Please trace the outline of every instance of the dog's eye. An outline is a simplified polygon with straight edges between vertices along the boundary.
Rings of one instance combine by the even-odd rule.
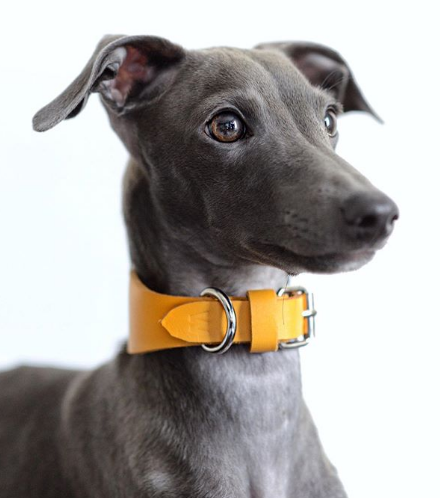
[[[232,112],[221,112],[215,116],[207,126],[207,130],[209,135],[216,140],[222,142],[234,142],[243,137],[246,131],[246,128],[241,118]]]
[[[337,127],[337,118],[336,114],[333,110],[329,109],[326,113],[324,120],[324,122],[328,135],[332,138],[336,136],[338,130]]]

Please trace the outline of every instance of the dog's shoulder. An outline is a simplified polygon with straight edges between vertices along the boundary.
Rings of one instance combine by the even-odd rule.
[[[59,454],[57,446],[57,440],[59,436],[62,400],[69,384],[76,375],[75,371],[50,368],[20,367],[0,373],[0,448],[0,497],[59,496],[69,496],[62,481]],[[57,492],[65,493],[56,495]]]
[[[11,370],[0,372],[0,401],[2,408],[0,417],[4,419],[6,414],[14,412],[16,407],[20,409],[16,416],[25,415],[21,410],[38,410],[47,407],[48,403],[63,392],[68,384],[77,372],[73,370],[27,366],[21,366]],[[30,414],[28,411],[26,415]]]

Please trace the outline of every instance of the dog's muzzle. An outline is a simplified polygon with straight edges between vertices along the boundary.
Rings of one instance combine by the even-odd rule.
[[[249,290],[246,297],[229,297],[221,290],[214,288],[206,288],[199,297],[173,296],[154,292],[142,283],[135,272],[131,272],[130,283],[130,334],[128,344],[128,353],[135,354],[191,346],[201,346],[207,352],[221,354],[226,352],[233,344],[250,343],[250,353],[260,353],[300,347],[306,345],[315,333],[315,314],[313,294],[300,287],[281,288],[276,294],[274,290]]]

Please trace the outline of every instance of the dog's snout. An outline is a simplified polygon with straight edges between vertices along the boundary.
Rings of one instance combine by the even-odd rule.
[[[345,200],[341,208],[346,230],[349,235],[365,240],[379,240],[390,235],[393,229],[394,223],[398,218],[399,214],[397,205],[388,197],[380,192],[363,192],[351,196]]]

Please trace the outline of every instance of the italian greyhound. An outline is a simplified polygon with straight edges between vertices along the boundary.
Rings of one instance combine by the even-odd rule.
[[[335,153],[338,114],[362,110],[377,117],[360,90],[347,64],[338,53],[324,46],[308,43],[268,43],[249,50],[222,48],[187,50],[166,40],[148,36],[107,36],[101,41],[83,71],[64,92],[34,116],[34,129],[42,132],[82,112],[91,92],[99,92],[112,126],[131,156],[124,179],[124,210],[132,266],[141,281],[154,291],[173,295],[196,296],[207,286],[216,286],[229,295],[244,296],[249,289],[278,288],[286,285],[286,276],[306,272],[329,273],[354,270],[368,262],[385,243],[399,214],[395,203]],[[224,355],[212,355],[199,347],[181,348],[131,356],[124,349],[116,358],[96,370],[84,372],[24,367],[0,374],[0,498],[144,497],[149,498],[341,498],[347,496],[336,472],[323,451],[315,427],[302,396],[298,349],[250,355],[248,345],[235,345]]]

